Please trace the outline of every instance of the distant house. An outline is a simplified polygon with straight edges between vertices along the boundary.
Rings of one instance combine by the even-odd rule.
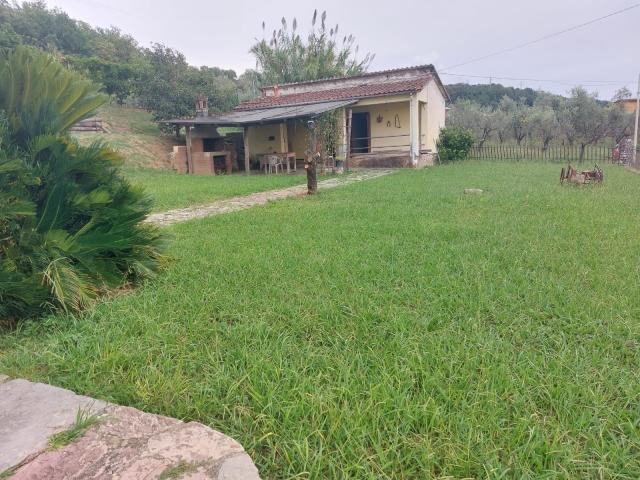
[[[629,99],[625,99],[617,100],[615,103],[622,106],[623,109],[628,113],[635,113],[637,104],[637,100],[634,98],[627,98]]]
[[[232,112],[209,116],[205,104],[200,104],[199,113],[194,119],[169,119],[168,124],[186,128],[186,145],[174,149],[174,164],[178,170],[194,173],[212,173],[217,158],[234,148],[218,133],[218,127],[242,127],[243,140],[237,144],[243,169],[257,168],[265,157],[279,156],[290,161],[292,168],[303,160],[309,144],[308,120],[328,111],[336,111],[340,130],[335,148],[335,158],[347,160],[350,167],[419,167],[432,164],[436,152],[439,133],[445,122],[445,107],[449,97],[433,65],[426,65],[363,74],[355,76],[276,85],[262,88],[261,96],[240,104]],[[227,155],[227,166],[233,166],[232,155]]]

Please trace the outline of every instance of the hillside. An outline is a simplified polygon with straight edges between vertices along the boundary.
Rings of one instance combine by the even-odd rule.
[[[501,99],[506,96],[514,100],[524,99],[524,103],[529,106],[532,106],[537,96],[537,91],[530,88],[522,88],[506,87],[500,84],[489,84],[491,85],[482,84],[472,85],[464,83],[448,84],[446,88],[454,103],[459,100],[471,100],[483,106],[489,106],[495,108],[499,105]]]
[[[162,169],[169,169],[169,154],[172,150],[173,146],[179,143],[179,139],[162,133],[157,124],[153,119],[151,114],[143,110],[124,107],[113,104],[102,107],[97,111],[96,115],[106,122],[110,127],[110,133],[74,133],[73,136],[79,140],[81,144],[87,144],[98,139],[106,141],[109,145],[120,152],[125,158],[125,170],[145,168]]]

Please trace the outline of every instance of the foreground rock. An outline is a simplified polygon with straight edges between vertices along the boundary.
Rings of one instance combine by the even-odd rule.
[[[197,422],[185,423],[175,419],[147,413],[131,408],[113,405],[77,395],[67,390],[23,380],[13,380],[0,384],[0,473],[7,470],[13,471],[12,480],[52,479],[154,479],[165,478],[233,480],[259,480],[258,472],[250,458],[238,442]],[[57,449],[48,447],[51,435],[74,428],[78,409],[96,416],[97,422],[72,443]]]

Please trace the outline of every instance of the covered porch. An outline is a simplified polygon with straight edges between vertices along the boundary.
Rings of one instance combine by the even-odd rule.
[[[416,167],[432,164],[433,154],[436,150],[435,144],[430,144],[428,135],[426,102],[420,100],[419,95],[390,96],[383,98],[363,99],[346,111],[349,142],[350,165],[354,167]]]
[[[199,115],[192,119],[176,119],[165,122],[175,127],[177,132],[184,127],[186,145],[173,147],[172,164],[177,171],[189,174],[212,174],[242,171],[246,173],[294,173],[304,161],[305,153],[310,147],[310,133],[307,122],[326,112],[339,111],[340,123],[344,123],[346,108],[355,103],[353,100],[324,102],[307,105],[300,105],[231,112],[215,116]],[[338,144],[336,151],[346,151],[345,141],[346,135],[338,135]]]

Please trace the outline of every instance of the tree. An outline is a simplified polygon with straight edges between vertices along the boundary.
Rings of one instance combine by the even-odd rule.
[[[617,90],[614,95],[612,99],[613,102],[631,98],[632,96],[632,92],[625,86],[623,86],[623,87]]]
[[[32,2],[25,2],[20,6],[16,5],[7,12],[13,29],[22,39],[23,43],[37,47],[52,52],[61,52],[73,54],[89,54],[91,27],[84,23],[73,20],[65,13],[58,9],[48,10],[44,1],[40,0]]]
[[[571,97],[567,100],[565,113],[567,121],[573,134],[575,139],[580,144],[580,162],[584,158],[584,154],[586,146],[596,143],[605,137],[609,131],[607,123],[607,116],[604,109],[597,102],[595,94],[589,94],[583,87],[576,87],[571,90]]]
[[[256,58],[257,71],[261,85],[286,83],[341,76],[357,75],[366,71],[374,56],[368,53],[360,60],[357,56],[359,48],[355,43],[354,35],[344,35],[340,41],[338,25],[328,29],[326,25],[326,12],[321,13],[319,29],[316,27],[318,16],[317,9],[313,14],[310,34],[304,40],[297,31],[297,21],[294,17],[290,30],[285,17],[281,21],[281,28],[274,30],[270,40],[264,38],[252,46],[250,51]],[[263,34],[267,28],[263,21]]]
[[[151,207],[150,200],[141,189],[133,187],[118,173],[118,166],[122,160],[116,152],[97,142],[85,148],[66,135],[69,128],[107,100],[95,85],[63,67],[50,56],[29,47],[19,47],[0,58],[0,111],[5,112],[0,119],[0,318],[13,320],[42,313],[54,307],[73,312],[84,308],[97,296],[109,290],[153,276],[162,263],[162,239],[157,228],[143,222]]]
[[[497,129],[498,127],[496,120],[496,112],[488,107],[484,107],[468,100],[463,100],[454,104],[449,114],[449,122],[451,126],[472,132],[478,146],[482,147],[484,144]]]
[[[527,137],[530,127],[528,109],[523,100],[516,101],[505,95],[500,102],[500,109],[506,116],[507,120],[507,124],[510,129],[514,139],[516,140],[517,145],[521,145],[522,141]]]
[[[609,133],[618,144],[623,138],[632,135],[634,124],[634,113],[628,112],[619,104],[612,104],[606,108],[607,122]]]
[[[506,87],[500,84],[494,84],[486,85],[481,84],[477,85],[472,85],[464,83],[458,83],[445,86],[454,104],[461,100],[469,100],[489,108],[494,109],[498,108],[503,97],[507,96],[515,101],[522,100],[525,105],[532,106],[541,93],[529,88],[522,88]]]
[[[140,105],[153,112],[155,119],[160,120],[193,115],[195,98],[199,95],[203,95],[208,98],[210,111],[226,111],[234,107],[238,102],[237,88],[235,82],[235,73],[231,70],[224,70],[206,67],[197,68],[189,65],[182,53],[160,44],[155,44],[145,51],[145,57],[148,63],[136,85],[135,89]]]
[[[540,105],[536,104],[529,113],[530,134],[535,137],[541,140],[544,152],[548,149],[549,145],[553,139],[557,138],[560,134],[560,125],[555,111],[550,107],[543,104]]]

